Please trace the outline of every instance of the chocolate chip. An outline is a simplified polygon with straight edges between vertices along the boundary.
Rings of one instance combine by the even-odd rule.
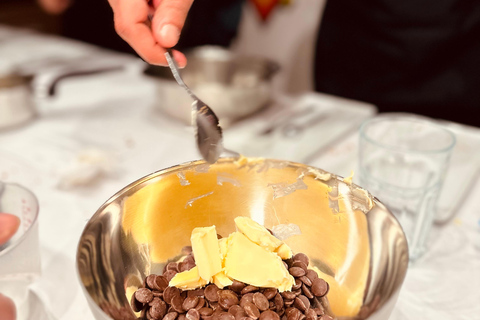
[[[189,310],[193,308],[195,308],[199,301],[199,297],[197,296],[189,296],[191,297],[187,297],[183,302],[182,306],[184,310]]]
[[[236,304],[234,305],[232,305],[228,310],[228,312],[235,316],[238,312],[243,311],[243,309],[240,305]]]
[[[318,278],[318,274],[313,270],[309,269],[306,273],[306,277],[308,277],[312,282],[316,279]]]
[[[153,319],[162,319],[166,314],[167,309],[166,304],[164,301],[159,298],[154,298],[150,304],[151,308],[150,307],[149,312]]]
[[[299,281],[300,279],[305,285],[310,286],[312,285],[312,281],[307,277],[306,276],[303,276],[299,277]]]
[[[294,301],[295,300],[285,300],[284,303],[285,307],[291,307],[293,305]]]
[[[328,283],[324,280],[320,278],[317,278],[312,282],[311,291],[315,296],[320,297],[324,296],[328,291],[329,287]]]
[[[296,296],[294,292],[289,291],[285,291],[281,293],[281,295],[284,299],[289,300],[293,300]]]
[[[180,291],[178,288],[174,287],[167,287],[164,291],[163,295],[163,299],[166,303],[171,304],[171,301],[174,296],[180,296]]]
[[[254,319],[258,319],[260,316],[260,312],[257,307],[253,303],[249,302],[246,302],[244,308],[245,311],[248,316]]]
[[[231,290],[237,293],[241,293],[242,289],[245,288],[246,285],[242,282],[235,280],[231,280],[234,282],[229,286],[230,290]]]
[[[150,275],[146,277],[145,282],[147,288],[151,289],[155,289],[154,284],[155,286],[155,281],[156,275],[154,274],[150,274]]]
[[[183,307],[184,298],[181,297],[181,295],[177,295],[173,296],[171,301],[171,305],[176,312],[180,313],[184,313],[185,311]]]
[[[310,299],[314,298],[314,296],[309,288],[304,284],[302,287],[302,291],[305,296]]]
[[[305,313],[306,317],[306,320],[316,320],[317,318],[317,314],[314,309],[310,309],[312,308],[308,309],[307,309]]]
[[[269,309],[269,302],[265,295],[259,292],[257,292],[253,294],[253,302],[257,307],[260,311],[265,311]]]
[[[276,308],[277,313],[278,312],[282,309],[284,305],[284,301],[280,293],[277,293],[274,299],[275,304]]]
[[[177,319],[178,313],[176,312],[171,312],[167,313],[164,317],[163,320],[174,320],[176,317]]]
[[[169,270],[174,270],[172,271],[178,272],[178,264],[175,262],[169,262],[164,268],[164,273]]]
[[[240,305],[244,308],[245,308],[245,304],[248,302],[253,303],[253,293],[248,293],[244,295],[243,295],[240,300]]]
[[[253,292],[258,291],[259,289],[258,287],[250,285],[248,285],[242,289],[241,292],[242,295]]]
[[[292,276],[297,277],[305,276],[306,272],[303,268],[299,267],[291,267],[290,269],[289,267],[289,272]]]
[[[308,269],[307,270],[307,265],[304,263],[300,261],[294,261],[291,266],[292,267],[297,267],[302,268],[306,273]]]
[[[159,292],[163,292],[168,286],[168,282],[166,278],[165,277],[161,275],[160,276],[156,275],[154,281],[152,285],[154,286],[152,288],[159,291]]]
[[[194,308],[197,310],[201,309],[202,308],[206,305],[206,301],[203,297],[199,297],[199,300],[197,304]]]
[[[186,316],[183,312],[182,314],[178,314],[177,319],[178,320],[186,320]]]
[[[186,314],[186,319],[189,320],[198,320],[200,319],[200,315],[198,311],[195,309],[190,309]]]
[[[130,301],[131,303],[131,307],[134,312],[139,312],[141,311],[143,307],[143,303],[139,302],[135,297],[135,294],[133,294]]]
[[[228,290],[219,290],[218,293],[218,302],[221,307],[227,311],[230,307],[239,303],[239,300],[235,292],[232,291],[227,289]]]
[[[192,297],[196,296],[200,298],[203,297],[204,297],[204,289],[202,288],[196,288],[198,289],[191,290],[187,290],[187,297]]]
[[[218,301],[218,293],[219,289],[216,285],[212,284],[211,284],[204,288],[204,290],[205,298],[210,302],[214,301]]]
[[[235,320],[235,317],[231,314],[227,312],[220,312],[219,316],[218,314],[218,319],[221,320]]]
[[[296,308],[288,308],[285,313],[287,317],[287,320],[299,320],[302,314],[301,311]]]
[[[153,300],[153,295],[152,291],[146,288],[141,288],[137,290],[134,295],[136,300],[140,302],[141,303],[146,304]]]
[[[213,309],[208,307],[202,307],[199,311],[200,316],[211,316],[213,313]]]
[[[295,279],[295,283],[292,287],[292,290],[296,290],[300,289],[303,283],[299,278],[297,278]]]
[[[265,289],[263,293],[268,300],[270,300],[274,298],[278,291],[276,288],[269,288]]]
[[[192,255],[188,255],[181,263],[180,262],[178,268],[180,272],[187,271],[191,269],[195,266],[195,261]]]
[[[209,302],[209,306],[215,311],[219,309],[221,310],[222,309],[220,305],[219,306],[218,301],[211,301],[213,302]]]
[[[280,320],[280,317],[276,312],[269,310],[262,312],[259,319],[262,320]]]
[[[297,297],[296,297],[294,301],[294,306],[298,309],[303,312],[308,309],[310,308],[310,302],[306,296],[301,295]]]
[[[303,253],[298,253],[294,255],[293,258],[294,261],[300,261],[304,263],[304,264],[308,266],[309,264],[309,259],[307,255]]]

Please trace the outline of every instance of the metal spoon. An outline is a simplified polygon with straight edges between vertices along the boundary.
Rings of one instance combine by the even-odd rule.
[[[211,108],[197,97],[184,82],[180,75],[179,69],[173,58],[171,50],[167,50],[165,54],[168,64],[177,83],[185,89],[194,101],[192,104],[192,121],[195,125],[195,134],[197,142],[197,146],[202,156],[208,163],[212,163],[216,162],[224,150],[223,143],[222,129],[219,124],[219,120]]]

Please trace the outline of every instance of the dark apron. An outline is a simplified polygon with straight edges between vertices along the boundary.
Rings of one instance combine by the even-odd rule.
[[[316,49],[315,74],[315,86],[318,91],[372,103],[378,106],[380,112],[409,112],[480,126],[480,117],[476,115],[480,110],[480,0],[328,0],[321,23]]]

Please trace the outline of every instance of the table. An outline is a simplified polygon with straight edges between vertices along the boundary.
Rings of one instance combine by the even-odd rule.
[[[15,130],[0,132],[0,179],[17,182],[32,190],[38,197],[40,204],[39,228],[42,265],[42,276],[30,286],[32,311],[39,320],[93,319],[78,281],[75,268],[76,245],[85,223],[102,203],[125,185],[156,170],[200,158],[194,144],[192,128],[165,116],[155,108],[154,85],[141,75],[142,62],[132,57],[128,57],[64,39],[33,34],[0,26],[0,58],[22,63],[31,57],[24,52],[36,52],[36,56],[60,56],[72,59],[83,57],[107,57],[110,61],[118,59],[128,67],[123,71],[100,74],[92,77],[70,79],[60,83],[57,96],[52,99],[37,99],[38,118]],[[448,192],[442,192],[442,212],[446,212],[434,227],[430,250],[414,265],[410,267],[391,320],[437,319],[480,319],[480,208],[480,182],[477,174],[480,167],[480,130],[447,123],[459,136],[458,152],[454,154],[455,172],[447,177]],[[309,164],[346,177],[356,168],[357,130],[346,131],[342,138],[304,159]],[[226,130],[226,143],[234,142],[236,135],[252,127],[252,123],[263,124],[260,120],[250,119],[251,123],[233,126]],[[459,177],[467,180],[468,188],[460,188]],[[331,97],[319,95],[318,99],[328,101]],[[314,138],[304,143],[316,144],[319,140]],[[302,159],[290,159],[286,153],[284,159],[297,161]]]

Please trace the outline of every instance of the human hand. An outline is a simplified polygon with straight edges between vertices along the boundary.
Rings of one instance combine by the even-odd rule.
[[[182,29],[189,10],[194,0],[153,0],[150,4],[145,0],[108,0],[113,10],[115,27],[116,32],[148,63],[158,65],[168,65],[164,54],[167,48],[171,48],[177,44]],[[186,66],[186,59],[184,55],[178,51],[173,51],[174,58],[180,67]],[[149,17],[152,17],[151,24],[149,22]]]
[[[45,12],[49,13],[50,14],[60,14],[66,10],[70,5],[71,1],[69,0],[37,0],[39,4]]]
[[[18,229],[20,225],[20,219],[16,216],[11,214],[3,213],[0,212],[0,246],[3,245],[9,241],[11,237],[15,234]]]
[[[16,310],[14,302],[9,298],[5,296],[0,293],[0,319],[3,320],[15,320],[16,318]]]

